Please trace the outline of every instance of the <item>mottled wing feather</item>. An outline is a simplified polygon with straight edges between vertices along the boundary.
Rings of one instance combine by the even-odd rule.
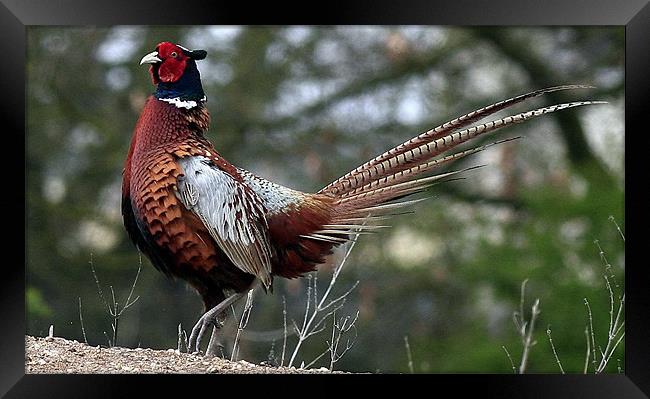
[[[262,203],[252,190],[212,163],[208,158],[201,156],[190,156],[177,161],[185,173],[178,178],[178,198],[187,208],[199,217],[221,249],[238,268],[259,278],[267,288],[271,285],[271,246],[266,232],[268,228]]]
[[[288,278],[293,278],[301,276],[305,273],[315,270],[316,266],[326,261],[325,256],[331,253],[334,245],[340,244],[346,240],[334,240],[318,241],[312,234],[316,231],[320,231],[331,221],[334,199],[323,195],[304,193],[269,181],[242,169],[237,168],[237,172],[245,184],[253,190],[261,200],[267,212],[266,216],[268,223],[269,236],[276,250],[272,265],[273,274]],[[336,237],[342,237],[341,233],[336,232]]]

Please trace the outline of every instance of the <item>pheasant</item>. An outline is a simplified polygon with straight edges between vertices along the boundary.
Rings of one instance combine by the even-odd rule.
[[[206,310],[192,330],[189,347],[197,351],[208,327],[214,326],[207,352],[212,351],[212,342],[229,306],[242,297],[259,281],[265,290],[271,290],[274,277],[295,278],[314,270],[334,248],[349,241],[357,232],[377,229],[374,222],[393,215],[395,210],[419,201],[407,197],[426,189],[435,183],[459,174],[467,169],[431,175],[436,168],[514,138],[506,139],[449,154],[451,149],[478,136],[549,113],[603,101],[582,101],[553,105],[471,126],[474,122],[528,99],[559,90],[591,88],[585,85],[565,85],[538,90],[501,101],[461,116],[421,134],[364,163],[315,193],[302,192],[271,182],[233,165],[222,157],[206,137],[210,119],[196,61],[208,56],[205,50],[191,50],[170,42],[162,42],[140,60],[140,65],[147,64],[156,92],[147,99],[134,131],[124,168],[122,190],[122,212],[124,224],[130,238],[158,270],[169,276],[186,280],[202,298]]]

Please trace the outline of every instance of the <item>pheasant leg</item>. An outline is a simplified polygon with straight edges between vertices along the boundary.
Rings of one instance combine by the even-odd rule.
[[[195,352],[200,352],[200,344],[202,339],[206,332],[206,330],[211,324],[214,328],[210,344],[215,340],[216,331],[221,325],[219,318],[219,315],[224,312],[227,308],[245,295],[247,293],[236,293],[227,298],[201,316],[193,328],[190,336],[188,348],[195,348]]]

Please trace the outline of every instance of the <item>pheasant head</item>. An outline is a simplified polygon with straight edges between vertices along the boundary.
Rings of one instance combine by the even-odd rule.
[[[154,51],[146,55],[141,59],[140,64],[151,64],[150,73],[153,84],[158,86],[154,95],[158,99],[172,103],[180,108],[192,108],[206,99],[201,83],[200,74],[195,61],[204,59],[208,53],[204,50],[190,50],[182,46],[168,42],[161,42],[156,47]]]

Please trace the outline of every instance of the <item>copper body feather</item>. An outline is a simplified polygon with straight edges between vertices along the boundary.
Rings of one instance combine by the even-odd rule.
[[[184,204],[179,191],[186,173],[182,167],[183,161],[196,156],[209,160],[209,166],[226,174],[236,181],[258,201],[260,208],[266,213],[264,227],[270,243],[270,273],[291,279],[314,269],[331,250],[333,243],[315,241],[301,237],[321,228],[331,217],[333,202],[328,196],[306,194],[291,190],[293,196],[284,202],[288,206],[276,209],[267,209],[262,202],[264,185],[278,186],[237,168],[221,157],[203,135],[209,124],[209,115],[206,108],[182,109],[150,96],[137,123],[124,169],[122,193],[122,211],[126,228],[131,238],[159,270],[168,275],[182,278],[192,284],[202,296],[208,309],[224,299],[223,290],[243,291],[251,286],[256,276],[237,267],[215,240],[204,220]],[[254,182],[261,191],[259,196],[245,181]],[[250,212],[245,207],[239,212]],[[278,195],[274,191],[267,195]]]

